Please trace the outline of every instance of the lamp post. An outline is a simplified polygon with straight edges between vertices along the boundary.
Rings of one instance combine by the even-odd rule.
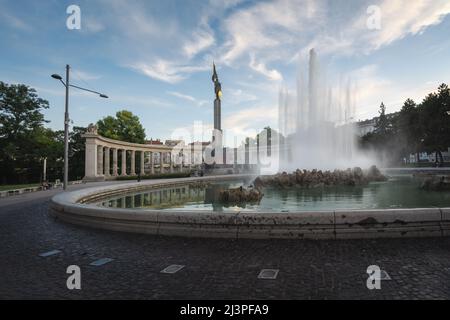
[[[68,181],[68,173],[69,167],[68,167],[69,139],[68,134],[69,136],[69,121],[70,123],[69,114],[69,87],[77,88],[77,89],[93,93],[98,95],[102,98],[109,98],[106,95],[95,91],[70,84],[69,80],[70,74],[70,66],[66,64],[66,81],[64,82],[61,76],[57,74],[52,74],[51,77],[55,79],[60,81],[65,87],[66,91],[65,96],[65,103],[64,126],[64,176],[63,189],[67,191]]]
[[[47,157],[44,157],[43,160],[43,182],[46,182],[47,180]]]

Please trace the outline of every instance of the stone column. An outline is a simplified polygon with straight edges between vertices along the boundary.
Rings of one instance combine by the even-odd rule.
[[[105,176],[109,176],[111,175],[110,170],[110,149],[109,147],[105,147],[105,167],[104,165],[105,171]]]
[[[169,167],[170,173],[173,173],[174,171],[174,164],[172,152],[170,152],[168,153],[170,161],[169,163]]]
[[[131,150],[131,170],[130,174],[131,176],[135,176],[136,175],[135,166],[135,150]]]
[[[166,164],[168,159],[167,158],[167,153],[165,152],[163,153],[161,153],[161,157],[163,158],[163,163]],[[165,165],[164,167],[163,165],[163,173],[167,173],[168,172],[168,168],[166,169]]]
[[[121,170],[121,174],[122,176],[126,176],[127,175],[126,170],[126,151],[124,148],[121,153],[122,153],[122,159]]]
[[[250,166],[250,147],[248,139],[248,137],[245,144],[245,168],[248,170]]]
[[[118,150],[119,149],[115,148],[113,150],[113,176],[118,176]]]
[[[140,165],[140,173],[141,175],[145,175],[145,151],[141,151],[140,154],[141,152]]]
[[[98,166],[97,167],[97,172],[99,176],[100,176],[104,175],[103,160],[103,146],[98,146],[97,151],[98,151],[97,158],[97,162]]]
[[[159,156],[160,170],[160,174],[163,174],[164,172],[164,164],[163,153],[161,152],[159,152]]]
[[[96,144],[94,139],[86,139],[85,150],[85,175],[84,180],[88,181],[97,179],[97,144]]]
[[[154,152],[151,152],[150,154],[150,158],[151,172],[152,176],[155,172],[154,168],[154,164],[155,160],[154,162],[155,157],[154,156]]]

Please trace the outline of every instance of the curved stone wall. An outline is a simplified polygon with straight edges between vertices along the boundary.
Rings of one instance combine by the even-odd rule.
[[[217,181],[234,180],[249,177],[247,174],[170,180],[148,181],[139,183],[130,183],[104,187],[91,188],[79,191],[59,194],[52,199],[50,206],[50,214],[64,221],[84,226],[110,230],[171,236],[224,238],[246,238],[315,239],[352,239],[394,237],[417,237],[446,236],[450,234],[450,208],[431,208],[372,210],[329,211],[313,212],[247,212],[179,211],[120,209],[105,208],[87,204],[85,202],[112,195],[163,187],[182,185],[198,181]]]
[[[120,176],[136,176],[138,173],[142,175],[152,175],[156,173],[160,174],[165,173],[182,172],[187,169],[192,169],[191,158],[184,159],[184,154],[180,155],[180,145],[174,150],[174,146],[160,145],[153,145],[139,144],[115,140],[103,137],[94,132],[83,133],[82,137],[86,139],[85,146],[86,150],[85,155],[85,174],[84,181],[93,181],[112,180]],[[193,146],[185,146],[186,151]],[[136,168],[136,162],[140,164]]]

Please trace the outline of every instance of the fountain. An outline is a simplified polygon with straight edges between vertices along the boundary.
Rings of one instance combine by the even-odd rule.
[[[279,96],[279,130],[285,140],[280,142],[279,171],[293,171],[298,168],[305,169],[313,169],[317,168],[326,169],[345,168],[358,166],[363,167],[369,167],[374,162],[359,151],[356,144],[356,130],[354,122],[355,100],[351,84],[348,80],[344,89],[340,86],[334,88],[328,85],[325,76],[320,70],[319,61],[315,50],[311,48],[309,57],[308,80],[306,81],[304,72],[298,71],[296,96],[286,89],[281,89]]]
[[[133,183],[100,186],[56,195],[51,201],[49,209],[50,214],[66,222],[102,229],[158,235],[197,237],[251,238],[316,239],[351,239],[393,237],[440,237],[450,235],[450,193],[433,190],[449,186],[445,178],[425,182],[422,190],[413,178],[397,176],[387,181],[371,160],[357,149],[355,128],[353,118],[355,108],[354,91],[349,82],[344,86],[330,87],[320,70],[316,52],[310,50],[307,82],[303,73],[299,72],[296,96],[285,90],[280,91],[279,112],[279,128],[281,135],[279,142],[271,140],[271,146],[278,146],[278,170],[291,171],[258,178],[251,174],[211,176],[166,180],[150,180]],[[218,100],[220,90],[216,90]]]

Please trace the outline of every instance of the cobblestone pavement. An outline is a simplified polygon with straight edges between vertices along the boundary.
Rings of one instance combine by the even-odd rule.
[[[450,299],[450,238],[331,241],[252,240],[192,239],[129,234],[96,230],[62,223],[48,216],[47,209],[50,197],[57,191],[48,191],[0,200],[0,299],[41,299],[120,299],[125,298],[152,299]],[[366,268],[373,264],[378,265],[389,274],[392,280],[382,281],[381,290],[368,290],[366,286]],[[66,288],[66,267],[74,264],[80,266],[82,289],[71,291]],[[261,269],[280,269],[277,280],[262,280],[257,278]],[[161,270],[172,264],[186,265],[182,270],[174,274],[161,274]],[[106,257],[115,260],[100,267],[89,266],[92,261]],[[60,254],[44,258],[38,254],[56,249],[61,250]]]

